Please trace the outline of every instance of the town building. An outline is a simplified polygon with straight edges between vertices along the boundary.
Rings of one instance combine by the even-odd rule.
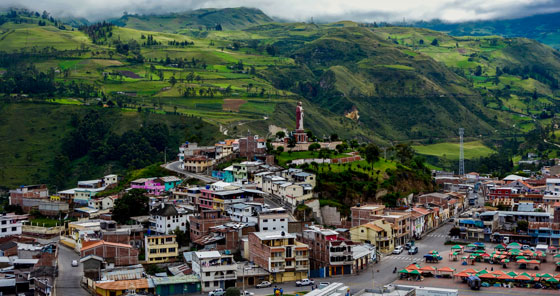
[[[371,222],[354,227],[350,229],[350,237],[353,242],[369,244],[375,246],[380,252],[385,253],[391,253],[394,249],[394,229],[392,224],[388,222],[383,219],[379,219]]]
[[[204,236],[209,234],[209,229],[214,226],[221,225],[231,221],[229,217],[225,216],[221,210],[201,210],[198,215],[190,217],[190,236],[191,240],[195,241]]]
[[[248,239],[250,260],[270,273],[270,280],[276,283],[281,283],[291,281],[300,280],[308,277],[309,269],[309,247],[305,244],[296,241],[296,236],[283,231],[263,231],[250,233]]]
[[[161,205],[157,207],[150,212],[150,231],[160,234],[171,234],[174,230],[178,229],[185,232],[190,231],[187,228],[187,212],[183,209],[170,204],[165,203],[161,203]]]
[[[229,252],[225,251],[221,253],[217,251],[206,251],[202,252],[194,252],[192,255],[192,269],[194,273],[200,277],[202,292],[208,292],[218,288],[226,289],[230,287],[235,287],[237,276],[237,265],[233,258],[233,255]]]
[[[312,226],[304,230],[301,241],[309,246],[310,250],[310,269],[313,271],[319,271],[323,276],[346,275],[351,274],[353,270],[354,259],[352,250],[354,246],[354,243],[341,237],[336,231],[328,229],[323,229],[316,226]]]
[[[107,242],[103,240],[97,241],[89,241],[82,243],[82,247],[80,251],[80,255],[82,258],[90,255],[94,255],[104,259],[107,263],[112,263],[116,266],[122,266],[133,265],[138,264],[138,258],[139,250],[127,244],[115,243],[111,242]]]
[[[560,247],[560,223],[548,222],[530,222],[528,225],[528,235],[531,236],[531,244],[537,245],[542,244],[556,247],[556,248]]]
[[[289,216],[288,212],[283,208],[274,208],[276,209],[271,209],[265,212],[260,212],[258,215],[258,223],[260,231],[283,231],[288,232],[288,228]]]
[[[27,215],[17,215],[13,213],[9,213],[7,214],[5,213],[0,215],[0,237],[3,237],[22,234],[22,222],[27,221],[28,217]]]
[[[9,193],[10,194],[9,201],[10,205],[18,205],[23,208],[23,203],[24,199],[49,199],[49,194],[47,186],[44,184],[40,184],[38,185],[32,185],[22,186],[16,189],[10,190]]]
[[[144,237],[145,241],[144,243],[145,249],[145,259],[147,263],[151,264],[156,263],[160,263],[172,261],[178,256],[178,244],[176,241],[176,235],[152,235]]]
[[[382,215],[385,208],[385,206],[383,205],[371,204],[373,205],[358,205],[351,208],[351,227],[354,227],[365,224],[378,219],[376,216]]]

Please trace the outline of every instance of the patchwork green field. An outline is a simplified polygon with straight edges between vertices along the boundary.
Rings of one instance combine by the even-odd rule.
[[[419,154],[439,157],[443,157],[454,160],[459,158],[460,150],[459,143],[449,143],[440,143],[420,146],[416,145],[412,148]],[[489,148],[484,145],[479,141],[472,141],[468,142],[464,142],[464,153],[465,159],[472,159],[476,158],[483,157],[493,154],[495,151]]]

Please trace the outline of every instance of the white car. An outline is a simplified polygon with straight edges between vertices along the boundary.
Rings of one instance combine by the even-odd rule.
[[[241,296],[254,296],[255,294],[251,292],[247,291],[243,291],[245,292],[241,293]]]
[[[77,260],[72,260],[71,264],[73,268],[74,267],[77,267],[79,265]]]
[[[401,246],[397,246],[392,252],[392,254],[400,254],[402,253],[404,248]]]
[[[305,279],[300,280],[302,281],[296,281],[296,285],[297,287],[304,286],[308,286],[313,285],[315,284],[313,280]]]
[[[209,292],[208,296],[223,296],[225,294],[225,290],[222,289],[222,288],[218,288],[214,290],[210,292]]]
[[[318,286],[318,289],[321,289],[326,287],[330,285],[330,283],[328,282],[320,282]]]
[[[268,281],[264,281],[256,285],[256,288],[262,288],[271,287],[272,283]]]

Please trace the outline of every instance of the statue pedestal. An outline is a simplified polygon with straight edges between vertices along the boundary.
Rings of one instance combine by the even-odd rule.
[[[297,143],[307,143],[308,141],[307,135],[304,131],[300,130],[296,130],[294,134],[293,134],[295,139]]]

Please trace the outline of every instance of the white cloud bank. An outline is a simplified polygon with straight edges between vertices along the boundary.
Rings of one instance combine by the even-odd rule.
[[[318,20],[326,20],[330,21],[348,19],[359,21],[395,21],[404,19],[409,20],[422,20],[441,19],[449,21],[483,20],[501,18],[511,18],[560,11],[560,0],[259,0],[129,0],[0,0],[0,7],[23,6],[36,11],[46,10],[57,16],[67,16],[82,17],[92,20],[96,20],[121,16],[123,12],[146,14],[155,14],[184,11],[201,8],[250,7],[259,8],[270,16],[283,19],[298,21],[308,20],[312,17]]]

